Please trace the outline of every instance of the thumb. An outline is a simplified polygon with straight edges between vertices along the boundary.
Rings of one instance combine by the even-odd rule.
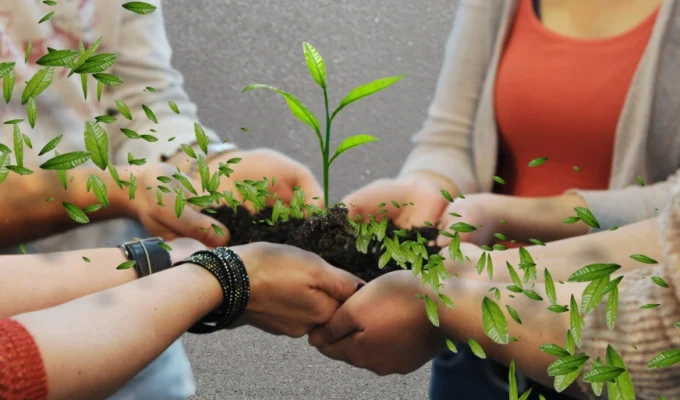
[[[324,292],[341,303],[345,302],[348,299],[360,288],[365,285],[365,281],[348,272],[332,266],[324,262],[322,269],[316,276],[315,288]]]
[[[313,329],[308,335],[308,342],[310,345],[318,348],[330,345],[342,339],[357,330],[356,325],[350,315],[351,311],[349,306],[341,306],[326,324]]]
[[[207,246],[212,247],[224,246],[228,243],[230,236],[230,232],[224,225],[208,215],[203,214],[198,210],[192,207],[186,207],[179,219],[174,214],[168,217],[165,224],[179,236],[189,237],[200,241]],[[212,228],[214,224],[217,228]]]

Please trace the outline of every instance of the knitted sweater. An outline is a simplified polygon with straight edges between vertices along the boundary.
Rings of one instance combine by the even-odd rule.
[[[619,308],[614,330],[610,332],[606,323],[606,300],[594,312],[585,317],[586,327],[583,332],[583,350],[593,359],[599,356],[604,361],[607,346],[611,345],[621,356],[632,379],[638,400],[655,400],[662,396],[671,399],[680,399],[680,364],[660,369],[649,369],[648,364],[651,359],[663,351],[680,348],[680,331],[673,325],[680,320],[680,185],[672,193],[670,203],[659,219],[665,256],[662,264],[640,269],[633,273],[627,273],[619,286]],[[658,287],[651,279],[652,275],[662,277],[667,283],[669,288]],[[580,386],[591,399],[597,398],[590,389],[590,385],[581,381]],[[640,309],[641,305],[654,303],[662,305],[652,309]],[[606,399],[606,386],[601,397]]]

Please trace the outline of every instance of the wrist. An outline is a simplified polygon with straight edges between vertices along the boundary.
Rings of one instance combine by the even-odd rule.
[[[423,170],[415,171],[403,176],[401,179],[411,182],[413,181],[418,182],[426,182],[436,187],[440,190],[445,190],[451,194],[454,197],[458,196],[460,192],[459,188],[449,179],[441,175],[434,172]]]

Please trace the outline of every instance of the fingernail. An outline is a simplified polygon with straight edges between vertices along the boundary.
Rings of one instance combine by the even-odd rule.
[[[357,291],[361,289],[361,288],[365,286],[365,283],[361,282],[357,284],[357,289],[356,289]]]

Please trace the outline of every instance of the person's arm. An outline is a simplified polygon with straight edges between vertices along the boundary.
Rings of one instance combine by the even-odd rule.
[[[604,190],[587,190],[571,189],[567,194],[573,193],[583,198],[587,206],[597,218],[600,223],[600,229],[593,229],[593,231],[603,230],[632,223],[656,216],[666,206],[672,188],[680,182],[680,169],[665,180],[643,186],[635,184],[620,189]]]
[[[642,254],[659,261],[662,256],[662,246],[660,240],[657,217],[640,222],[622,227],[614,231],[606,231],[548,243],[544,246],[529,246],[525,248],[530,254],[536,263],[538,281],[543,282],[543,269],[547,267],[555,281],[561,280],[566,281],[573,272],[589,264],[602,263],[616,263],[623,267],[616,273],[624,273],[639,268],[644,265],[630,258],[634,254]],[[462,252],[472,260],[463,264],[449,260],[445,262],[448,270],[452,273],[457,273],[462,277],[488,281],[487,273],[477,274],[475,267],[482,254],[482,250],[472,245],[463,245]],[[494,282],[507,282],[512,281],[505,262],[510,263],[522,277],[523,273],[518,268],[520,261],[519,251],[515,249],[490,252],[494,267]]]
[[[135,269],[117,270],[116,267],[127,260],[121,248],[102,248],[36,255],[20,255],[0,256],[0,292],[5,300],[0,303],[0,318],[6,317],[51,307],[94,293],[136,280],[137,276]],[[198,242],[190,239],[181,239],[169,243],[172,249],[170,253],[172,262],[178,261],[205,247]]]
[[[99,176],[106,185],[110,207],[103,207],[96,212],[87,215],[91,222],[127,216],[129,211],[129,203],[127,199],[127,192],[118,188],[108,173],[92,166],[83,165],[68,171],[68,190],[63,189],[55,171],[35,170],[34,175],[22,176],[11,173],[2,184],[0,199],[0,242],[6,245],[14,245],[67,230],[79,225],[65,212],[62,202],[67,202],[82,208],[99,203],[93,191],[87,193],[86,188],[89,175]]]
[[[223,300],[222,288],[213,275],[201,266],[186,264],[54,307],[12,317],[32,335],[39,350],[47,377],[50,399],[82,399],[105,398],[130,379],[156,357],[198,320],[219,306]],[[349,298],[363,282],[346,272],[332,267],[316,255],[291,247],[260,243],[231,248],[243,259],[250,281],[250,295],[244,316],[245,323],[272,333],[300,337],[316,326],[327,321],[340,304]],[[4,357],[0,346],[0,367],[5,363],[11,363],[12,357]],[[0,368],[0,382],[8,369]]]
[[[446,45],[445,55],[434,98],[430,106],[428,116],[421,130],[414,138],[416,145],[401,170],[401,176],[425,172],[439,180],[445,180],[454,187],[452,194],[477,192],[479,188],[473,169],[472,150],[472,134],[473,124],[493,51],[499,18],[497,14],[503,7],[495,6],[484,6],[468,1],[456,1],[452,30]],[[469,40],[473,36],[477,40]]]
[[[111,100],[120,100],[126,103],[134,118],[130,122],[118,113],[117,122],[111,126],[112,153],[116,163],[126,163],[127,155],[130,151],[136,158],[147,157],[150,162],[159,161],[161,155],[174,156],[170,162],[181,167],[185,172],[190,163],[187,156],[176,154],[181,144],[195,143],[194,123],[198,121],[197,108],[183,88],[183,75],[171,65],[172,49],[168,40],[164,24],[162,5],[160,0],[154,0],[149,2],[158,7],[155,12],[142,16],[128,12],[123,12],[119,31],[116,40],[116,51],[117,59],[112,69],[112,73],[120,77],[124,82],[122,86],[108,88],[107,96]],[[150,134],[159,138],[158,142],[151,143],[141,140],[131,140],[118,132],[120,128],[132,129],[140,134]],[[158,125],[147,118],[142,105],[149,107],[157,117]],[[204,127],[210,141],[219,143],[220,139],[213,131]],[[175,102],[181,114],[174,113],[167,102]],[[172,142],[167,141],[172,137],[176,137]],[[155,129],[157,133],[152,133],[149,129]],[[150,92],[147,87],[156,89]]]

